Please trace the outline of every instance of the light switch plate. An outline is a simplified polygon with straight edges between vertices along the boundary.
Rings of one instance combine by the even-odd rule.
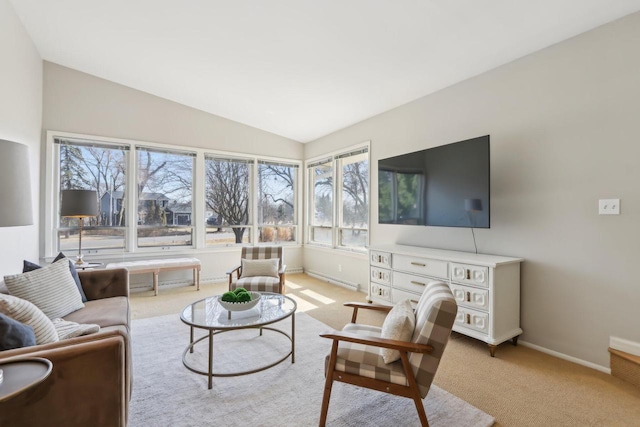
[[[620,199],[599,199],[599,215],[620,215]]]

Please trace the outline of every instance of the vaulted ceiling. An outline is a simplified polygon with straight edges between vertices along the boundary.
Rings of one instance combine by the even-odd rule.
[[[55,0],[11,0],[43,59],[302,142],[308,142],[608,22],[640,10],[640,0],[234,0]]]

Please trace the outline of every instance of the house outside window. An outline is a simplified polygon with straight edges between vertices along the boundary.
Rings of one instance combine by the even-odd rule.
[[[309,186],[308,193],[308,230],[307,241],[311,244],[354,250],[364,250],[368,244],[369,200],[369,157],[368,146],[359,147],[308,163],[307,168]]]
[[[191,218],[193,210],[192,196],[194,165],[195,154],[175,151],[171,151],[142,147],[136,147],[137,163],[137,247],[146,247],[193,246],[193,230]]]

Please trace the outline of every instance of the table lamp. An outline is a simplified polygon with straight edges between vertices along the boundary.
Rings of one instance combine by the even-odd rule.
[[[83,219],[87,217],[98,216],[97,192],[93,190],[62,190],[61,209],[60,215],[63,217],[78,218],[79,234],[79,249],[76,264],[83,265],[82,244],[82,231]]]

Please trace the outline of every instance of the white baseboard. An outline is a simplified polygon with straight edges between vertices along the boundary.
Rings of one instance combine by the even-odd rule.
[[[320,273],[309,270],[305,270],[304,273],[321,280],[340,286],[353,290],[363,292],[360,288],[359,284],[347,281]]]
[[[525,341],[519,340],[518,345],[522,345],[525,347],[531,348],[546,354],[584,366],[611,375],[611,369],[588,361],[571,356],[536,345]]]
[[[627,353],[637,356],[640,356],[640,343],[635,342],[621,338],[612,336],[610,338],[610,348]]]

